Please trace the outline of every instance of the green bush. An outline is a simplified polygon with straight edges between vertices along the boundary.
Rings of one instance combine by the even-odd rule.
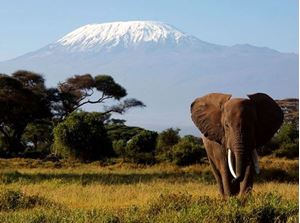
[[[200,143],[199,139],[193,136],[185,136],[174,146],[172,148],[172,162],[178,165],[188,165],[201,162],[201,158],[205,157],[205,151],[201,144]]]
[[[127,142],[126,149],[126,156],[132,161],[138,163],[152,163],[155,161],[154,154],[156,144],[157,134],[158,133],[151,131],[145,130],[135,136]]]
[[[127,125],[121,124],[109,124],[104,127],[106,128],[108,137],[113,141],[122,140],[126,142],[136,135],[143,131],[144,129],[137,127],[125,126]]]
[[[298,140],[297,142],[291,143],[285,143],[281,145],[280,144],[280,148],[274,151],[275,156],[278,157],[285,157],[290,159],[294,158],[298,158],[299,156],[299,145]]]
[[[124,160],[126,156],[126,141],[119,139],[121,140],[117,140],[113,141],[113,144],[112,144],[114,152],[117,156],[124,158],[122,159]]]
[[[275,141],[280,144],[283,143],[292,143],[299,138],[299,135],[297,127],[295,123],[284,123],[280,129],[280,131],[276,134],[275,139]]]
[[[53,123],[47,120],[40,120],[35,122],[29,123],[26,127],[22,137],[23,144],[26,145],[26,149],[24,155],[25,157],[32,158],[43,158],[49,154],[51,153],[51,147],[53,143]]]
[[[157,148],[156,152],[156,156],[157,160],[162,161],[172,161],[172,147],[178,143],[180,139],[179,133],[180,129],[176,128],[178,129],[169,128],[161,132],[158,136],[156,148]]]
[[[299,156],[299,136],[298,131],[294,125],[290,124],[289,124],[285,126],[284,127],[275,138],[277,144],[279,148],[278,149],[274,151],[275,156],[280,157],[284,157],[292,159],[293,158],[298,158]]]
[[[270,142],[268,143],[263,147],[259,149],[259,154],[262,155],[268,155],[273,154],[278,157],[294,158],[298,158],[299,154],[299,134],[296,123],[284,123],[276,135],[272,138]]]
[[[99,160],[113,155],[113,151],[111,142],[107,135],[106,131],[102,122],[101,113],[94,112],[90,113],[86,112],[73,112],[62,122],[57,125],[54,129],[54,153],[61,156],[65,158],[77,159],[83,161],[88,161]]]

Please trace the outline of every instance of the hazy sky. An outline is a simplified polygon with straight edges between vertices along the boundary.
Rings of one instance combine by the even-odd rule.
[[[233,45],[239,43],[247,43],[258,46],[266,46],[284,52],[298,52],[298,0],[191,0],[94,0],[42,0],[0,0],[0,61],[12,58],[37,49],[56,40],[76,28],[89,23],[99,23],[116,21],[139,20],[159,20],[170,24],[189,34],[193,35],[204,41],[225,45]]]

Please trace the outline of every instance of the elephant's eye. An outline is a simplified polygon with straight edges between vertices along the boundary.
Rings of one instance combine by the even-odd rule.
[[[225,124],[225,128],[229,128],[229,125],[226,121]]]

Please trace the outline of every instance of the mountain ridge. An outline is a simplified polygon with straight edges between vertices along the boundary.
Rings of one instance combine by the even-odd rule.
[[[298,55],[291,53],[284,53],[265,47],[258,47],[247,44],[238,44],[231,46],[223,46],[203,41],[191,35],[186,34],[176,43],[176,37],[171,35],[174,41],[167,38],[163,41],[147,41],[137,38],[140,42],[136,46],[136,42],[125,47],[124,42],[113,42],[104,46],[92,45],[98,41],[90,43],[88,50],[80,50],[81,44],[75,41],[78,48],[71,48],[56,43],[73,32],[66,35],[42,48],[8,61],[0,62],[0,68],[1,72],[11,73],[19,69],[26,69],[45,74],[47,85],[54,86],[59,82],[72,75],[85,73],[98,74],[105,73],[113,76],[115,80],[123,85],[128,91],[130,97],[135,97],[143,101],[147,105],[147,109],[130,111],[125,117],[131,125],[135,125],[156,130],[162,130],[169,127],[180,127],[184,133],[193,134],[198,133],[190,119],[189,110],[190,103],[197,97],[212,92],[223,92],[238,96],[244,96],[251,93],[264,92],[275,98],[298,97]],[[151,28],[147,35],[142,37],[148,38],[151,34]],[[100,109],[95,107],[87,109]]]

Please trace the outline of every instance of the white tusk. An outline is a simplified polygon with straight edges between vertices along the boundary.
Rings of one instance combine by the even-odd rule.
[[[233,177],[236,179],[237,177],[233,169],[231,158],[231,151],[232,150],[228,149],[228,161],[229,169]]]
[[[255,148],[252,152],[252,157],[254,165],[254,167],[256,174],[259,174],[260,173],[260,169],[258,159],[258,155],[256,150]]]

